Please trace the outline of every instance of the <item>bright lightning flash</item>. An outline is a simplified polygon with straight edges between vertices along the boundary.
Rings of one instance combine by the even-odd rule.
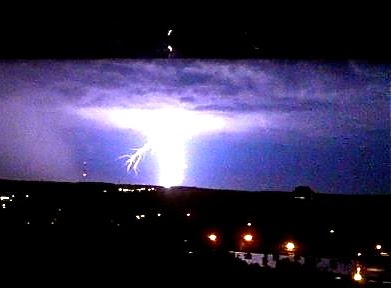
[[[189,139],[198,134],[221,129],[224,125],[224,121],[218,117],[187,110],[174,109],[136,110],[116,109],[108,115],[111,121],[120,122],[120,125],[139,131],[146,136],[147,142],[140,148],[134,149],[134,153],[122,156],[119,158],[127,158],[125,163],[128,171],[132,168],[136,174],[140,163],[143,156],[150,151],[157,156],[159,167],[159,184],[163,186],[168,187],[180,185],[183,181],[185,176],[186,164],[186,144]]]

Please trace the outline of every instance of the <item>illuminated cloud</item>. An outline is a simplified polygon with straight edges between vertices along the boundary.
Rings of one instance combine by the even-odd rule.
[[[244,60],[240,61],[163,59],[159,60],[26,61],[0,62],[0,134],[5,135],[0,143],[1,169],[0,177],[23,176],[27,173],[33,178],[78,179],[80,172],[80,150],[92,152],[95,148],[92,138],[96,142],[113,141],[118,137],[129,135],[128,142],[119,145],[126,147],[127,151],[121,150],[121,155],[132,148],[140,147],[143,140],[162,139],[164,134],[174,138],[186,134],[203,137],[207,135],[228,134],[235,138],[245,133],[264,139],[283,139],[291,135],[315,139],[331,138],[341,141],[347,137],[357,137],[370,131],[389,130],[390,114],[389,65],[374,65],[358,62],[324,63],[320,61]],[[104,129],[100,136],[107,140],[96,139],[92,131]],[[166,147],[174,147],[169,143],[160,141]],[[12,164],[20,167],[11,170]],[[46,169],[57,165],[58,169]],[[177,142],[188,143],[188,139]]]

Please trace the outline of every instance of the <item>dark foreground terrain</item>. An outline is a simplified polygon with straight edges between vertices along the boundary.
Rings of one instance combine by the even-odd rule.
[[[29,285],[101,285],[113,287],[119,285],[135,286],[164,285],[185,287],[194,285],[212,287],[254,285],[269,287],[348,287],[356,285],[373,285],[369,282],[353,283],[352,274],[336,274],[326,270],[319,270],[310,259],[331,258],[341,259],[348,263],[358,262],[357,252],[367,255],[374,253],[374,245],[382,245],[381,253],[389,254],[390,240],[386,227],[388,211],[391,203],[389,196],[348,196],[311,193],[304,188],[293,192],[251,192],[219,191],[182,187],[167,189],[161,187],[118,185],[99,183],[64,183],[0,181],[1,208],[0,213],[0,258],[2,283],[25,283]],[[282,243],[287,240],[293,240],[297,245],[294,255],[303,257],[304,262],[278,261],[275,267],[261,267],[256,264],[248,264],[236,258],[228,251],[240,251],[279,255],[284,253]],[[253,240],[247,243],[242,242],[244,233],[253,235]],[[218,236],[217,241],[211,241],[206,237],[213,232]]]

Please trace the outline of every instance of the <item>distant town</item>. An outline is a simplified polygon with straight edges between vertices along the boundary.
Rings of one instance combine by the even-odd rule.
[[[386,268],[380,268],[373,263],[374,259],[390,259],[391,237],[385,224],[388,218],[388,208],[391,204],[391,195],[348,195],[315,193],[310,187],[300,186],[290,192],[254,192],[215,190],[190,187],[176,187],[168,188],[144,185],[119,185],[107,183],[71,183],[0,180],[0,197],[1,201],[0,218],[3,247],[15,247],[22,237],[45,251],[46,247],[56,248],[56,243],[71,243],[77,247],[97,243],[113,245],[129,251],[143,251],[151,261],[161,261],[153,258],[166,253],[183,257],[213,253],[225,253],[250,265],[255,265],[261,269],[275,269],[287,263],[303,266],[311,264],[316,271],[331,273],[335,279],[355,279],[359,282],[385,281]]]

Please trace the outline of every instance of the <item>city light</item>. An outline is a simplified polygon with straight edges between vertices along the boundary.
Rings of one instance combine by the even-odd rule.
[[[211,241],[215,242],[217,239],[217,238],[216,234],[212,233],[213,234],[209,234],[208,237]]]
[[[295,249],[295,244],[292,242],[287,242],[285,245],[286,250],[290,252],[294,251]]]
[[[361,274],[357,273],[355,273],[353,279],[356,281],[361,281],[362,279],[362,278]]]
[[[11,198],[7,196],[0,196],[0,200],[2,201],[4,200],[8,200]]]
[[[145,218],[145,215],[143,214],[139,216],[142,218]]]
[[[253,225],[249,222],[247,224],[247,226],[251,227],[249,226]]]
[[[157,213],[157,216],[160,217],[161,215],[161,213]]]
[[[251,234],[248,234],[244,235],[243,239],[248,242],[251,242],[253,240],[253,236]]]
[[[354,273],[353,279],[356,281],[361,281],[363,279],[361,274],[360,271],[361,273],[361,268],[359,267],[358,266],[355,275]]]
[[[359,252],[358,251],[357,256],[361,256],[362,254],[363,253]]]
[[[378,250],[379,250],[383,247],[379,244],[377,244],[375,248]]]
[[[187,217],[191,217],[189,216],[192,214],[188,213],[186,215]]]
[[[332,234],[335,232],[332,228],[329,232]]]
[[[27,193],[25,197],[28,198],[29,198],[29,195]]]
[[[170,52],[174,51],[173,50],[172,46],[168,45],[168,47],[167,47]]]
[[[136,215],[136,217],[139,221],[140,220],[140,216],[138,215]]]
[[[118,188],[118,191],[122,192],[122,188]]]

